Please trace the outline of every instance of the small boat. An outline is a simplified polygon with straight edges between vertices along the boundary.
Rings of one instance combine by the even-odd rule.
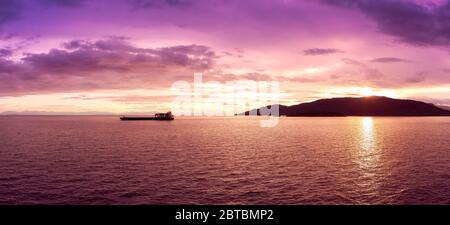
[[[174,117],[171,112],[166,112],[168,113],[157,113],[153,115],[155,116],[122,116],[121,115],[120,120],[124,121],[131,120],[174,120]]]

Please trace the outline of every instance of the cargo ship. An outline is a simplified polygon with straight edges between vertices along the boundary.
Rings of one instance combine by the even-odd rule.
[[[155,116],[122,116],[121,115],[120,120],[124,121],[133,120],[161,120],[165,121],[170,120],[174,120],[174,117],[171,112],[166,112],[168,113],[157,113],[153,115]]]

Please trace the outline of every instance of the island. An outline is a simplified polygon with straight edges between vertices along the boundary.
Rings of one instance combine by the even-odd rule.
[[[316,100],[316,101],[289,106],[279,105],[279,116],[293,116],[316,117],[350,116],[450,116],[450,111],[432,104],[413,100],[395,99],[382,96],[369,96],[367,97],[348,97],[324,99]],[[256,115],[261,115],[259,111],[263,108],[259,108],[237,114],[237,116]],[[270,108],[277,105],[271,105],[265,107]]]

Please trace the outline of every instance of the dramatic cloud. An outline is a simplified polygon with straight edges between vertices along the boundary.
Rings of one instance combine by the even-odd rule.
[[[11,56],[13,52],[12,51],[12,50],[4,48],[5,49],[0,49],[0,57],[6,57]]]
[[[331,48],[310,48],[312,49],[307,49],[303,51],[304,55],[310,55],[314,56],[319,55],[325,55],[338,53],[342,52],[340,50]]]
[[[379,58],[376,58],[372,60],[371,61],[371,62],[382,63],[392,63],[407,62],[411,62],[408,60],[399,58],[391,57],[383,57]]]
[[[82,40],[76,40],[64,44],[65,49],[53,49],[47,53],[37,54],[27,54],[18,62],[4,59],[0,60],[0,95],[19,95],[28,93],[101,89],[130,88],[148,88],[164,84],[168,85],[178,79],[185,77],[192,77],[194,72],[207,70],[212,67],[216,55],[208,47],[196,45],[178,46],[151,49],[147,48],[136,48],[119,37],[94,42]]]
[[[413,1],[400,0],[396,1],[390,0],[322,0],[322,2],[333,5],[346,8],[359,10],[367,16],[375,21],[382,32],[396,37],[405,42],[417,45],[441,45],[450,46],[450,2],[440,5],[436,5],[431,8]]]
[[[112,111],[129,106],[115,105],[129,99],[169,102],[170,87],[174,81],[182,80],[192,82],[194,72],[203,72],[205,82],[212,81],[226,82],[240,80],[267,81],[278,80],[283,91],[289,91],[294,102],[346,95],[360,95],[361,91],[373,89],[376,94],[386,94],[382,90],[397,97],[422,96],[438,99],[449,95],[450,73],[449,49],[450,45],[450,6],[447,0],[244,0],[2,0],[0,4],[0,99],[1,111],[14,110],[76,110]],[[86,94],[94,99],[60,99],[60,96]],[[146,99],[145,93],[139,93],[142,89],[159,91]],[[54,105],[65,105],[64,108],[47,109],[47,101]],[[88,104],[78,108],[72,106],[82,102]]]

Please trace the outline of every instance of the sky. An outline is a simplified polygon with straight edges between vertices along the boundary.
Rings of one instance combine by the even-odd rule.
[[[289,105],[329,97],[380,95],[391,97],[414,99],[450,107],[450,3],[446,0],[220,0],[1,0],[0,5],[0,113],[133,113],[168,110],[174,97],[171,87],[177,81],[193,82],[194,73],[202,73],[205,81],[229,82],[246,81],[276,81],[280,82],[281,104]]]

